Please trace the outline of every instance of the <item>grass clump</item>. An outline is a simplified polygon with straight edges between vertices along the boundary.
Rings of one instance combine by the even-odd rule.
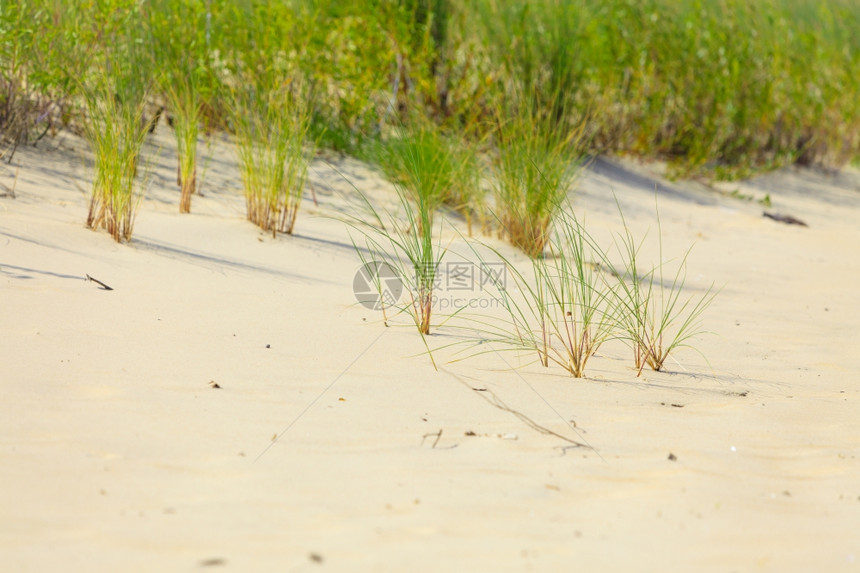
[[[641,267],[641,242],[637,243],[622,213],[620,218],[624,228],[614,243],[622,259],[620,270],[613,263],[611,251],[601,247],[568,207],[559,207],[554,230],[547,242],[545,255],[532,259],[527,271],[519,271],[513,262],[496,250],[489,250],[505,264],[507,271],[503,279],[497,274],[486,273],[504,310],[503,318],[468,318],[479,333],[478,343],[497,343],[508,349],[533,351],[544,368],[555,363],[576,378],[584,377],[589,359],[609,340],[626,340],[633,349],[634,364],[638,377],[646,365],[657,371],[662,370],[668,357],[679,348],[689,346],[693,337],[702,334],[701,319],[716,295],[713,286],[700,295],[683,296],[688,250],[673,275],[665,273],[670,261],[663,260],[662,241],[659,246],[658,263],[644,272]],[[488,266],[487,260],[472,249],[482,266]]]
[[[622,269],[614,271],[613,276],[617,279],[614,290],[622,336],[632,348],[638,376],[647,364],[654,371],[662,370],[666,359],[677,349],[688,345],[690,339],[702,333],[701,316],[717,295],[712,285],[699,296],[681,297],[686,281],[686,265],[690,250],[686,252],[680,261],[675,272],[667,275],[665,269],[668,264],[663,258],[662,233],[658,211],[658,260],[655,266],[644,272],[640,268],[638,260],[642,242],[637,243],[626,224],[616,243],[623,261]]]
[[[353,239],[353,245],[365,269],[374,269],[377,274],[380,268],[384,268],[398,277],[407,299],[405,303],[391,299],[378,275],[371,277],[371,282],[377,291],[386,326],[388,322],[387,309],[394,309],[398,312],[405,312],[410,316],[421,338],[428,355],[435,369],[436,363],[426,338],[430,334],[434,300],[440,263],[446,251],[441,242],[442,222],[434,229],[433,217],[427,202],[422,200],[413,201],[406,189],[398,184],[399,209],[377,209],[361,194],[366,213],[362,216],[347,217],[347,224],[362,235],[362,246]]]
[[[191,213],[192,198],[197,190],[198,139],[207,96],[211,99],[216,83],[211,70],[210,38],[209,21],[212,15],[210,7],[197,0],[184,0],[177,2],[154,0],[149,6],[147,23],[154,67],[159,71],[158,86],[166,101],[168,120],[174,131],[178,153],[177,184],[180,189],[179,213]]]
[[[577,132],[564,129],[553,120],[550,109],[541,108],[533,100],[520,105],[510,120],[501,120],[498,127],[496,149],[492,165],[495,212],[501,231],[511,243],[533,258],[541,257],[550,238],[550,228],[574,181],[579,163],[573,150]]]
[[[555,362],[577,379],[584,376],[587,363],[604,342],[615,336],[619,321],[618,310],[610,285],[604,279],[594,261],[604,256],[572,212],[559,207],[554,233],[546,241],[547,255],[531,259],[530,272],[521,272],[497,250],[492,252],[505,263],[508,270],[503,283],[497,275],[488,274],[506,313],[501,322],[481,320],[479,328],[487,338],[480,341],[499,343],[508,348],[532,351],[536,353],[541,364],[546,367]],[[513,278],[513,284],[507,284],[507,278]]]
[[[382,161],[393,177],[400,207],[396,213],[389,210],[378,211],[364,198],[370,223],[357,216],[349,220],[351,226],[363,234],[366,249],[378,260],[397,270],[410,301],[402,309],[409,313],[422,337],[430,334],[434,295],[439,265],[446,251],[441,244],[442,222],[437,223],[436,210],[447,200],[452,200],[469,171],[450,143],[429,128],[420,128],[416,131],[404,132],[385,149]]]
[[[313,108],[312,86],[302,68],[307,30],[306,12],[297,5],[286,3],[253,3],[227,4],[225,17],[235,20],[236,26],[223,19],[217,28],[224,33],[224,63],[221,67],[222,97],[226,97],[229,110],[228,124],[235,137],[246,202],[246,214],[248,219],[275,237],[278,232],[293,233],[305,186],[309,158],[313,154],[314,142],[308,137]]]
[[[173,112],[173,120],[174,132],[177,144],[178,163],[177,172],[177,184],[180,188],[180,195],[179,208],[180,213],[191,213],[192,197],[197,190],[197,165],[198,161],[197,148],[202,105],[190,80],[186,79],[167,87],[167,92]]]
[[[618,319],[618,310],[594,261],[601,252],[573,214],[562,211],[558,224],[560,228],[555,241],[551,243],[548,257],[534,261],[537,267],[536,275],[541,277],[539,284],[545,291],[540,300],[549,302],[544,308],[543,332],[548,332],[547,325],[551,325],[550,335],[557,341],[562,350],[553,345],[554,360],[577,378],[584,376],[586,364],[602,344],[614,335],[614,329]],[[544,365],[550,356],[548,347],[544,353]]]
[[[94,179],[86,225],[93,229],[104,228],[118,242],[131,239],[135,214],[141,198],[140,188],[135,184],[140,151],[147,131],[143,116],[144,101],[127,95],[129,99],[113,100],[114,92],[110,89],[111,81],[100,80],[103,84],[95,88],[86,95],[88,118],[85,132],[95,154]]]
[[[244,86],[236,90],[234,96],[234,117],[236,133],[236,142],[245,194],[247,218],[265,231],[270,231],[274,237],[277,232],[292,234],[302,199],[307,174],[308,164],[306,145],[310,145],[308,138],[309,115],[299,86],[286,81],[283,85],[260,89],[256,86]]]
[[[85,134],[94,152],[94,179],[86,225],[93,229],[104,228],[118,242],[131,239],[136,211],[143,193],[136,182],[140,154],[149,126],[144,114],[149,85],[143,55],[135,42],[122,42],[107,52],[104,68],[98,71],[83,88],[86,112]],[[130,13],[127,18],[133,19],[134,15]]]
[[[432,218],[427,211],[425,203],[411,201],[404,192],[399,191],[399,212],[378,210],[365,200],[365,204],[374,222],[368,222],[356,216],[347,222],[363,235],[365,248],[374,261],[380,262],[395,270],[410,300],[398,310],[408,312],[422,337],[430,334],[434,295],[440,262],[446,251],[441,244],[441,223],[438,230],[434,230]],[[370,261],[359,246],[355,244],[364,265]]]
[[[426,120],[415,120],[411,126],[403,126],[391,137],[372,146],[371,157],[389,178],[404,191],[413,203],[425,205],[431,221],[435,212],[444,206],[451,208],[465,218],[470,236],[474,221],[483,217],[485,204],[483,191],[479,188],[477,158],[474,148],[461,139],[443,134],[439,128]]]

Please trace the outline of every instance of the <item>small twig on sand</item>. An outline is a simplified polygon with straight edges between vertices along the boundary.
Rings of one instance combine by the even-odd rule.
[[[790,215],[779,214],[777,213],[771,213],[766,211],[762,213],[763,217],[769,218],[773,220],[787,224],[792,224],[807,227],[809,226],[805,222]]]
[[[312,198],[314,205],[314,206],[318,207],[319,203],[316,194],[314,185],[310,182],[309,183],[308,181],[307,186],[311,192]]]
[[[8,197],[14,199],[17,197],[15,191],[17,184],[19,173],[20,167],[16,168],[15,177],[11,188],[4,183],[0,183],[7,191],[6,193],[0,194],[0,197]]]
[[[440,440],[443,430],[441,428],[438,432],[425,434],[422,438],[422,446],[427,438],[435,436],[436,438],[431,447],[431,448],[435,448]]]
[[[98,284],[103,290],[107,290],[109,291],[114,290],[113,288],[87,274],[86,275],[86,279],[92,282],[94,282]]]
[[[566,446],[557,446],[555,447],[561,451],[561,453],[560,457],[562,457],[566,455],[567,451],[571,449],[575,449],[580,447],[582,446],[574,445],[570,445]]]

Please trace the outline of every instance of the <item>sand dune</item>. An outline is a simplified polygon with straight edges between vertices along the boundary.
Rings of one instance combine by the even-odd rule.
[[[581,381],[531,363],[531,356],[489,353],[452,363],[452,351],[438,350],[436,372],[404,316],[385,329],[380,314],[357,305],[351,287],[360,263],[338,214],[355,209],[355,186],[379,201],[393,201],[393,187],[356,159],[318,158],[310,171],[318,205],[307,194],[294,236],[273,238],[247,222],[234,153],[222,138],[206,149],[203,197],[194,197],[191,215],[179,215],[171,137],[163,130],[151,145],[155,158],[130,245],[84,228],[88,199],[87,146],[66,134],[41,149],[19,149],[12,164],[0,165],[0,182],[17,195],[0,199],[0,389],[0,554],[6,571],[314,571],[856,571],[860,564],[860,360],[856,342],[860,327],[860,174],[853,170],[833,175],[788,169],[716,190],[698,183],[665,181],[658,166],[601,157],[582,174],[573,204],[592,232],[605,240],[620,229],[613,190],[634,233],[656,237],[655,187],[667,257],[680,257],[692,243],[687,283],[690,293],[715,284],[722,289],[704,318],[710,334],[695,342],[702,354],[683,350],[664,372],[636,375],[623,344],[607,344]],[[793,215],[809,226],[786,225],[762,216],[765,193],[773,201],[768,211]],[[442,328],[428,340],[439,348],[457,335]],[[516,260],[526,260],[495,238],[484,239]],[[103,291],[87,274],[114,289]],[[455,239],[451,253],[465,252]]]

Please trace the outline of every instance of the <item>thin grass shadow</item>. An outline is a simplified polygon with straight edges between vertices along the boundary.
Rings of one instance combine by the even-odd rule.
[[[662,380],[644,379],[625,379],[614,377],[590,377],[593,382],[614,386],[627,386],[641,391],[654,390],[668,390],[687,395],[716,395],[734,397],[744,397],[755,388],[788,386],[783,384],[769,380],[745,377],[737,374],[722,374],[715,372],[705,372],[669,370],[661,370],[657,374]],[[655,376],[655,372],[651,371],[648,376]],[[678,383],[672,383],[669,379],[675,379]],[[700,385],[691,385],[695,381]]]
[[[658,195],[677,199],[683,202],[709,206],[714,206],[719,204],[717,197],[711,197],[688,188],[683,190],[677,188],[660,179],[649,177],[635,172],[611,160],[601,156],[596,156],[586,162],[586,170],[596,175],[607,178],[615,182],[653,194],[656,192]]]
[[[93,255],[82,251],[73,250],[60,245],[15,234],[0,229],[0,236],[4,236],[16,240],[42,247],[76,255],[81,255],[89,258],[93,258]]]
[[[186,262],[212,270],[217,267],[225,275],[227,270],[231,270],[243,272],[258,273],[313,284],[323,283],[333,285],[337,283],[268,267],[246,263],[215,256],[205,253],[197,252],[163,243],[150,239],[143,239],[136,237],[133,241],[134,245],[141,250],[150,252],[173,259]]]
[[[29,275],[35,274],[55,277],[65,279],[83,280],[85,277],[78,275],[70,275],[37,269],[6,264],[0,264],[0,273],[8,276],[12,278],[27,280],[28,279],[33,279],[34,277]],[[16,273],[9,272],[8,269],[13,269],[18,272]]]

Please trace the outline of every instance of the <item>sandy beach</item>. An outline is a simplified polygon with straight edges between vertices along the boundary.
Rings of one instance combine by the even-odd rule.
[[[446,346],[457,334],[442,326],[428,338],[440,370],[435,371],[408,316],[397,316],[386,329],[381,314],[357,304],[352,282],[361,265],[340,214],[353,211],[358,189],[376,201],[395,201],[394,188],[374,169],[354,159],[327,154],[314,160],[294,236],[271,237],[247,221],[235,153],[225,135],[200,148],[206,163],[201,196],[194,197],[191,215],[179,215],[174,144],[166,126],[147,144],[151,168],[131,243],[117,244],[105,233],[85,229],[90,179],[88,146],[69,133],[18,152],[0,168],[0,289],[3,341],[0,345],[0,553],[3,571],[661,571],[860,571],[860,294],[860,172],[850,167],[837,174],[787,168],[743,182],[714,185],[662,179],[662,166],[602,156],[585,168],[572,195],[574,208],[594,235],[605,240],[621,231],[616,196],[631,230],[655,249],[655,188],[665,256],[677,260],[691,247],[685,293],[702,293],[712,284],[721,290],[703,317],[706,334],[678,353],[663,372],[635,372],[625,345],[610,341],[589,364],[585,380],[534,363],[533,356],[491,351],[464,359]],[[449,228],[451,255],[468,252],[457,235],[466,225],[454,217]],[[482,239],[523,265],[528,259],[494,237]],[[763,211],[791,215],[808,226],[786,224],[762,216]]]

